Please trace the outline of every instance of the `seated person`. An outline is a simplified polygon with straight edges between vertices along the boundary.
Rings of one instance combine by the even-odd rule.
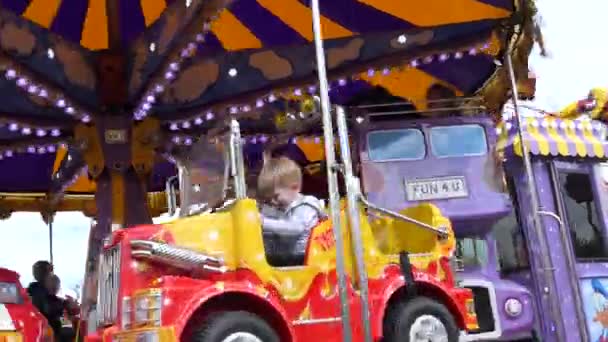
[[[44,315],[46,315],[47,305],[47,300],[48,292],[45,286],[45,281],[49,274],[52,274],[53,270],[53,266],[47,261],[37,261],[32,267],[32,270],[35,281],[29,284],[27,291],[31,299],[34,306]]]
[[[311,230],[321,219],[326,217],[322,204],[318,199],[312,196],[301,195],[302,179],[302,171],[294,161],[284,157],[267,159],[258,177],[258,194],[266,204],[262,206],[261,211],[265,247],[269,263],[274,266],[303,265],[307,245]]]
[[[48,292],[46,317],[52,329],[57,341],[73,341],[74,337],[74,332],[72,328],[64,329],[61,319],[66,312],[70,313],[74,311],[75,302],[69,300],[65,300],[57,296],[60,288],[60,281],[59,277],[52,273],[47,276],[45,283],[45,286]]]

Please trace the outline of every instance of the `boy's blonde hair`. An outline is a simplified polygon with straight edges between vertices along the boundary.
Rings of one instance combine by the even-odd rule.
[[[301,187],[302,181],[302,172],[299,166],[291,159],[284,157],[277,158],[271,158],[266,160],[258,178],[258,196],[260,196],[267,199],[273,197],[275,189],[279,187],[285,187],[296,186]]]

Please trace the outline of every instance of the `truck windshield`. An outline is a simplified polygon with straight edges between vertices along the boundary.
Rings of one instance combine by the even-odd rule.
[[[465,267],[481,267],[485,265],[488,261],[488,252],[487,243],[484,239],[478,238],[461,238],[457,240],[456,249],[456,256],[463,261],[462,262]]]
[[[487,150],[487,145],[485,132],[483,126],[473,124],[467,125],[441,126],[431,128],[430,133],[430,138],[431,150],[436,157],[453,157],[476,156],[485,154]]]
[[[178,160],[180,167],[180,188],[181,210],[187,210],[186,215],[203,210],[215,208],[219,206],[226,200],[227,184],[227,167],[229,164],[225,155],[223,144],[213,144],[206,141],[201,141],[194,145],[188,152],[181,154]]]
[[[421,131],[417,129],[397,129],[393,130],[387,130],[370,132],[367,137],[368,141],[369,158],[374,161],[416,160],[424,159],[425,155],[425,148],[424,137]]]

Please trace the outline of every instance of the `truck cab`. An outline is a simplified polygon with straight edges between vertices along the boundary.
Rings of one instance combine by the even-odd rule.
[[[161,224],[118,229],[105,239],[99,270],[99,295],[94,314],[97,318],[87,337],[89,341],[141,340],[226,342],[239,340],[262,341],[305,341],[312,335],[323,341],[340,340],[347,333],[338,328],[341,320],[350,319],[353,341],[363,341],[363,323],[360,319],[364,300],[368,301],[372,341],[398,341],[415,338],[434,339],[457,342],[462,332],[477,329],[472,292],[456,284],[449,262],[455,242],[450,222],[435,205],[425,203],[394,211],[374,206],[357,193],[347,199],[339,209],[340,225],[332,226],[333,218],[321,221],[312,229],[303,265],[271,266],[264,244],[259,210],[255,200],[247,197],[242,141],[238,122],[232,120],[229,135],[205,139],[175,154],[179,171],[178,180],[180,211],[177,217]],[[338,240],[348,248],[355,239],[352,214],[360,219],[360,238],[364,247],[362,269],[356,266],[356,253],[344,253],[344,273],[340,274],[337,267]],[[399,242],[386,251],[378,247],[377,232],[392,234]],[[359,272],[367,274],[367,285],[365,291],[355,275]],[[341,314],[341,305],[348,305],[350,318]],[[354,212],[346,209],[351,199],[357,200]],[[337,285],[341,276],[349,280],[344,288]],[[375,212],[375,220],[365,214]],[[168,185],[170,195],[177,191]],[[342,301],[342,289],[347,301]]]
[[[389,208],[414,206],[424,202],[435,204],[451,220],[457,239],[456,253],[459,284],[473,290],[479,328],[466,334],[466,340],[514,340],[531,337],[534,323],[534,302],[529,288],[503,276],[497,249],[495,231],[518,226],[516,199],[509,191],[502,165],[495,152],[497,137],[495,123],[486,116],[409,119],[401,115],[383,116],[366,115],[357,126],[356,140],[363,190],[370,201]]]

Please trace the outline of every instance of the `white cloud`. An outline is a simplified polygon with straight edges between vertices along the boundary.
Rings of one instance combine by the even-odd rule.
[[[1,253],[0,266],[14,270],[20,273],[22,283],[26,286],[32,280],[31,271],[32,264],[38,260],[49,260],[49,230],[39,214],[33,213],[14,213],[8,220],[0,221],[0,230],[2,234],[0,241],[0,249]],[[90,219],[80,213],[72,212],[64,212],[56,215],[53,227],[54,233],[53,243],[55,271],[61,279],[64,288],[71,288],[82,282],[84,273],[90,223]]]
[[[543,31],[548,49],[552,54],[551,58],[543,58],[539,56],[537,49],[532,53],[530,65],[536,73],[538,78],[535,106],[550,111],[556,111],[572,102],[583,98],[592,87],[608,86],[608,75],[606,57],[608,53],[608,46],[605,42],[606,34],[603,28],[608,10],[608,2],[595,0],[580,0],[575,3],[568,0],[538,0],[538,7],[544,23]]]

